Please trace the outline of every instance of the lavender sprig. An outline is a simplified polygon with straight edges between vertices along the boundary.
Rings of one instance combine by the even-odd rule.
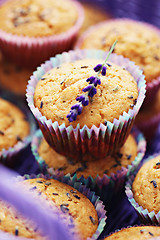
[[[89,97],[92,98],[97,92],[96,86],[101,84],[101,81],[99,77],[100,73],[104,76],[106,75],[107,66],[111,66],[110,64],[106,63],[109,57],[113,51],[117,42],[117,39],[112,46],[103,64],[99,64],[94,67],[94,71],[98,73],[96,74],[98,75],[89,77],[86,81],[87,82],[90,84],[81,90],[87,94],[83,94],[75,99],[79,102],[77,103],[71,107],[70,113],[67,116],[67,117],[69,121],[70,122],[74,121],[78,118],[76,117],[82,113],[83,106],[87,106],[89,103]]]

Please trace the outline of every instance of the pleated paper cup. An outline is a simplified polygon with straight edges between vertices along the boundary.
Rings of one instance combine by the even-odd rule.
[[[43,64],[35,71],[31,77],[27,87],[27,101],[30,108],[37,121],[44,136],[49,145],[58,152],[69,157],[79,160],[85,154],[90,154],[97,158],[101,158],[107,155],[111,155],[115,150],[121,147],[124,143],[130,132],[134,122],[136,116],[143,102],[145,95],[145,83],[144,76],[139,68],[132,62],[127,59],[112,53],[108,60],[120,66],[122,66],[131,73],[137,83],[138,91],[138,96],[137,101],[133,108],[119,116],[119,119],[114,119],[113,122],[107,121],[105,126],[102,122],[97,128],[94,124],[90,129],[85,124],[82,129],[78,124],[74,129],[72,125],[66,127],[65,124],[59,125],[57,121],[52,123],[51,119],[47,119],[41,113],[34,105],[34,95],[36,86],[38,82],[45,73],[51,69],[58,66],[63,63],[88,58],[105,59],[106,53],[102,51],[92,50],[78,50],[66,52],[51,59]]]
[[[40,168],[43,173],[47,173],[53,175],[64,176],[64,175],[72,177],[76,182],[81,182],[91,189],[91,190],[96,192],[97,196],[98,194],[105,204],[107,209],[109,209],[111,201],[112,200],[117,197],[120,196],[124,186],[126,178],[130,173],[132,171],[136,171],[145,153],[146,147],[146,142],[143,136],[138,130],[139,129],[134,128],[133,130],[132,128],[132,135],[134,136],[135,140],[137,143],[137,155],[133,161],[127,167],[123,167],[115,173],[111,173],[111,175],[104,174],[102,177],[98,175],[98,172],[96,177],[89,175],[87,178],[83,176],[83,171],[81,177],[78,177],[76,173],[73,174],[68,172],[67,174],[63,172],[63,167],[58,169],[54,169],[54,168],[48,166],[44,159],[40,156],[38,152],[43,136],[40,130],[38,130],[32,140],[31,146],[32,152],[35,158],[38,163]]]
[[[68,176],[56,175],[51,176],[49,175],[38,174],[38,175],[33,174],[31,175],[24,175],[23,177],[19,177],[18,176],[17,181],[23,181],[27,179],[40,178],[44,178],[48,180],[51,179],[55,179],[61,182],[71,186],[80,192],[88,198],[95,208],[97,212],[98,218],[98,227],[96,231],[91,238],[86,238],[89,240],[95,240],[99,237],[103,230],[105,226],[106,215],[106,211],[104,210],[104,206],[102,201],[100,200],[99,196],[96,196],[95,193],[85,186],[80,183],[77,182],[72,178]]]
[[[0,47],[2,52],[6,58],[12,61],[21,65],[31,67],[31,66],[36,67],[43,62],[52,56],[67,50],[71,49],[73,44],[75,41],[79,31],[82,25],[84,17],[83,9],[80,3],[76,1],[71,0],[74,5],[76,10],[78,13],[78,18],[74,25],[66,32],[60,34],[43,37],[31,37],[19,35],[12,34],[4,31],[0,29]],[[3,3],[9,0],[3,0]]]

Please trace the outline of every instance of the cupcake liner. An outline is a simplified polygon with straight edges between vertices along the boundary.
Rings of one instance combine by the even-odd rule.
[[[75,51],[69,51],[50,59],[50,61],[47,61],[38,68],[31,77],[27,87],[27,101],[30,108],[33,114],[37,120],[40,128],[42,131],[45,138],[51,147],[61,154],[71,157],[76,160],[79,160],[83,154],[87,153],[93,155],[96,157],[104,157],[107,155],[109,155],[118,148],[123,145],[132,127],[135,118],[141,106],[145,96],[145,83],[144,76],[137,66],[135,66],[133,62],[131,62],[127,59],[122,57],[115,54],[111,54],[109,60],[115,63],[120,66],[124,66],[133,76],[137,82],[139,95],[138,94],[137,102],[132,109],[127,112],[129,113],[123,112],[123,115],[120,115],[119,119],[114,119],[112,124],[109,120],[105,126],[102,122],[98,128],[94,125],[89,129],[86,125],[82,128],[80,128],[79,123],[75,129],[71,125],[66,128],[65,124],[60,125],[56,122],[52,123],[51,119],[47,120],[45,116],[42,116],[41,112],[34,105],[34,94],[36,86],[38,82],[41,78],[43,74],[52,68],[57,66],[64,62],[68,62],[91,57],[99,59],[105,59],[106,53],[102,51],[92,50],[77,50]]]
[[[133,172],[131,171],[125,187],[125,192],[127,196],[129,201],[136,211],[142,222],[142,223],[146,224],[160,224],[160,210],[156,215],[154,211],[150,212],[146,209],[145,209],[136,202],[133,196],[132,188],[132,184],[136,175],[136,174],[138,171]],[[155,154],[155,155],[148,157],[145,161],[145,162],[150,160],[154,158],[160,154]]]
[[[135,121],[135,123],[138,128],[142,131],[147,141],[147,142],[151,142],[152,138],[153,139],[157,129],[160,122],[160,113],[154,116],[152,117],[154,118],[148,119],[145,121],[136,123]]]
[[[84,185],[83,186],[80,182],[76,182],[75,179],[72,178],[68,176],[62,176],[62,174],[56,175],[51,175],[53,176],[40,174],[37,175],[33,174],[31,175],[24,175],[23,177],[21,176],[18,177],[17,180],[20,181],[27,179],[40,178],[50,179],[52,178],[69,185],[76,189],[88,198],[94,206],[97,212],[98,218],[98,227],[96,231],[91,238],[86,238],[89,240],[89,239],[96,240],[99,236],[103,230],[106,223],[105,224],[106,216],[106,211],[104,210],[104,206],[102,201],[99,198],[99,196],[96,196],[95,193],[88,188]]]
[[[116,195],[116,198],[119,194],[120,195],[124,186],[125,180],[127,175],[128,176],[129,175],[131,171],[135,171],[138,167],[145,153],[146,147],[146,142],[142,134],[135,128],[132,129],[132,134],[134,137],[137,143],[137,156],[127,168],[123,167],[115,173],[113,173],[109,176],[105,173],[102,178],[97,174],[96,178],[91,177],[90,175],[87,179],[82,175],[79,179],[76,174],[73,175],[69,173],[65,175],[68,176],[72,176],[75,181],[77,182],[81,182],[91,189],[91,190],[96,192],[97,196],[98,194],[109,209],[111,201]],[[40,169],[43,173],[47,172],[52,175],[60,175],[64,176],[64,174],[63,170],[56,170],[52,168],[49,168],[48,166],[43,159],[39,156],[38,149],[42,140],[43,136],[40,130],[38,130],[32,140],[31,147],[32,152],[35,158],[39,165]]]
[[[38,233],[42,232],[42,236],[48,236],[47,240],[48,239],[53,239],[57,239],[74,240],[78,238],[76,233],[76,238],[72,235],[68,228],[70,227],[69,224],[71,224],[74,230],[73,220],[71,216],[64,215],[62,216],[59,211],[58,208],[52,205],[49,200],[47,201],[43,198],[39,198],[39,196],[35,193],[25,190],[23,186],[15,184],[18,179],[16,173],[9,170],[1,165],[0,168],[1,181],[0,184],[0,198],[14,207],[23,217],[31,220],[32,228]],[[0,240],[13,240],[18,238],[20,240],[29,239],[27,238],[14,236],[13,234],[8,233],[1,230],[0,233]],[[65,223],[67,219],[67,224]],[[37,225],[32,225],[35,223]]]
[[[84,17],[83,8],[82,8],[80,3],[73,0],[71,0],[75,7],[78,13],[78,18],[74,26],[72,26],[69,30],[64,33],[49,36],[45,37],[29,37],[20,35],[20,36],[5,32],[6,31],[0,30],[0,46],[1,50],[5,57],[18,64],[31,67],[32,64],[32,66],[36,66],[43,62],[49,58],[54,55],[70,49],[76,39],[78,32],[82,25]],[[5,0],[5,2],[7,1],[9,0]]]
[[[81,46],[84,40],[89,36],[91,32],[96,31],[99,27],[104,26],[107,24],[114,22],[120,21],[135,22],[135,21],[130,19],[124,18],[120,18],[118,19],[113,19],[105,21],[101,23],[95,25],[91,27],[85,32],[82,35],[78,40],[75,45],[74,48],[77,49],[81,48]],[[160,87],[160,76],[155,79],[154,79],[150,82],[146,82],[146,96],[143,105],[144,105],[148,106],[146,105],[150,104],[156,95]],[[160,34],[160,29],[148,23],[144,22],[138,22],[144,24],[144,26],[149,27],[149,28],[154,30]]]
[[[36,130],[36,123],[34,118],[32,114],[29,110],[26,104],[13,94],[11,95],[6,93],[6,92],[2,94],[0,94],[0,97],[2,97],[2,98],[9,101],[15,105],[24,113],[26,118],[29,123],[30,127],[30,131],[28,136],[23,139],[22,141],[18,141],[13,147],[9,147],[8,149],[2,149],[2,151],[0,153],[0,162],[9,167],[14,167],[22,161],[22,160],[20,157],[31,142],[32,137],[34,134]]]

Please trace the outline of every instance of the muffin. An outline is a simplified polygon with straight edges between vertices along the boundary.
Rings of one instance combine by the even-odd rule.
[[[148,106],[145,106],[141,108],[141,110],[136,117],[135,123],[139,129],[143,132],[147,140],[150,142],[153,138],[156,132],[158,125],[160,122],[160,90],[158,90],[158,92],[155,97],[154,101]]]
[[[36,132],[36,134],[33,138],[31,145],[32,152],[35,158],[39,165],[42,172],[46,172],[52,175],[60,176],[62,175],[71,176],[76,181],[81,182],[84,184],[101,197],[101,198],[105,203],[106,207],[109,208],[111,199],[113,199],[116,195],[116,199],[120,196],[123,188],[126,177],[130,171],[137,169],[144,155],[146,147],[146,143],[142,135],[138,130],[134,128],[125,143],[118,152],[116,152],[113,156],[109,156],[104,158],[94,158],[90,156],[84,155],[80,162],[76,162],[70,158],[65,157],[55,152],[47,143],[44,139],[40,130]]]
[[[145,92],[145,84],[144,77],[136,66],[121,56],[111,55],[108,64],[106,75],[100,77],[101,84],[94,87],[86,82],[87,78],[96,75],[93,69],[97,63],[102,63],[106,57],[106,53],[102,51],[77,50],[62,54],[52,59],[41,66],[34,74],[29,82],[27,89],[27,100],[29,106],[37,120],[45,138],[51,147],[60,153],[74,159],[81,159],[81,155],[88,154],[100,158],[110,154],[123,145],[130,131],[137,113],[143,101]],[[70,121],[71,109],[77,102],[76,97],[85,97],[91,92],[85,93],[87,88],[91,88],[97,92],[94,97],[88,97],[88,105],[82,108],[82,111],[75,121]]]
[[[8,59],[13,60],[22,65],[35,66],[39,64],[48,58],[56,54],[66,50],[70,49],[74,41],[80,27],[83,21],[83,10],[80,4],[74,1],[66,0],[62,0],[58,1],[54,0],[38,1],[40,0],[23,0],[25,1],[17,0],[15,1],[11,0],[7,0],[0,6],[0,47],[3,53]]]
[[[35,191],[37,191],[44,194],[47,198],[52,200],[54,205],[56,205],[62,212],[63,213],[67,213],[71,215],[73,217],[75,225],[79,230],[80,236],[81,234],[81,239],[87,239],[88,237],[92,237],[92,235],[96,232],[98,225],[98,218],[96,210],[93,205],[86,196],[85,196],[81,193],[75,189],[69,186],[54,179],[44,180],[46,179],[40,178],[36,178],[34,179],[29,179],[24,181],[23,184],[30,184],[33,189],[34,187]],[[86,227],[87,224],[87,229]]]
[[[69,122],[66,116],[70,112],[71,106],[77,103],[76,98],[84,93],[82,89],[88,85],[86,79],[96,74],[93,69],[101,60],[91,59],[84,59],[73,62],[61,64],[61,66],[50,70],[45,74],[37,84],[34,96],[34,105],[38,108],[42,115],[45,115],[47,119],[51,119],[53,123],[57,120],[60,125],[64,123],[67,128],[70,124],[75,128],[78,123],[82,129],[86,124],[89,129],[94,125],[98,128],[102,122],[104,125],[107,120],[113,123],[114,118],[118,119],[120,115],[122,115],[124,111],[127,112],[134,107],[138,97],[138,91],[137,84],[132,75],[126,70],[112,63],[108,63],[112,66],[107,69],[106,76],[101,76],[101,85],[97,86],[97,94],[92,99],[92,103],[85,107],[84,107],[82,112],[74,122]]]
[[[84,9],[84,21],[82,26],[80,30],[78,35],[80,36],[87,28],[98,23],[106,20],[110,18],[110,15],[96,5],[92,4],[87,4],[89,3],[82,2],[82,5]]]
[[[11,103],[1,98],[0,99],[0,145],[0,150],[1,154],[3,149],[8,149],[18,143],[18,141],[22,141],[25,137],[29,135],[30,127],[29,129],[29,124],[26,120],[25,115],[15,106]]]
[[[144,164],[137,174],[133,183],[133,184],[132,188],[135,200],[137,201],[139,205],[141,205],[144,209],[148,209],[149,212],[153,211],[156,213],[158,213],[160,209],[159,199],[158,194],[159,184],[159,166],[160,156],[157,156],[157,157],[151,160],[150,160]],[[147,201],[148,197],[149,195],[150,197],[149,201]]]
[[[16,187],[22,188],[31,192],[33,196],[33,200],[38,200],[38,197],[40,203],[48,206],[47,210],[51,209],[50,210],[50,214],[56,215],[59,211],[59,222],[62,218],[64,224],[68,225],[69,229],[73,234],[77,234],[80,238],[77,239],[88,239],[90,236],[93,239],[97,239],[97,230],[100,226],[104,225],[104,212],[105,214],[104,207],[95,194],[84,187],[80,187],[80,192],[76,189],[62,182],[52,179],[46,177],[39,176],[41,177],[34,177],[34,179],[24,179],[24,177],[19,177],[16,183]],[[48,238],[44,237],[35,224],[26,218],[21,214],[10,204],[4,201],[0,200],[1,219],[0,230],[6,232],[13,234],[16,236],[23,237],[31,239],[40,239],[47,240]],[[13,202],[15,205],[15,195]],[[95,198],[90,201],[89,198]],[[73,181],[69,180],[71,181],[74,186]],[[29,194],[25,196],[29,197]],[[34,212],[37,213],[37,210]],[[78,183],[77,186],[78,189]]]
[[[152,156],[145,161],[145,162],[138,172],[135,178],[134,177],[135,174],[131,174],[129,177],[129,180],[126,186],[126,193],[128,197],[129,200],[136,210],[140,216],[142,220],[142,221],[150,223],[160,223],[159,213],[160,209],[159,196],[159,169],[160,155],[156,155],[158,156]]]
[[[16,98],[11,101],[8,101],[4,99],[0,98],[0,161],[8,166],[13,167],[17,166],[16,165],[19,161],[19,154],[23,152],[31,141],[31,136],[34,134],[35,130],[35,122],[27,107],[23,104],[18,102]],[[17,106],[14,105],[16,104]]]
[[[113,156],[107,156],[106,158],[98,159],[91,158],[90,156],[84,156],[81,162],[74,163],[74,160],[71,159],[59,154],[52,149],[41,135],[37,133],[36,134],[41,136],[40,144],[36,150],[34,144],[37,140],[38,139],[34,139],[32,142],[32,149],[37,161],[39,162],[41,167],[43,166],[43,163],[45,163],[49,169],[48,170],[51,168],[55,170],[62,171],[65,175],[69,173],[70,173],[72,177],[76,172],[78,178],[79,178],[83,175],[86,179],[90,176],[95,179],[98,174],[101,178],[102,178],[104,174],[108,175],[109,176],[113,173],[115,174],[123,168],[127,168],[134,160],[137,155],[138,149],[137,144],[133,136],[130,134],[127,139],[125,143],[117,153],[116,154],[115,152]],[[36,151],[38,151],[38,154],[36,154]]]
[[[136,63],[143,71],[147,82],[148,98],[151,98],[149,102],[151,103],[151,100],[155,95],[160,85],[160,50],[160,44],[159,46],[160,38],[160,34],[159,29],[151,25],[145,23],[127,19],[117,19],[115,20],[107,21],[99,24],[92,27],[81,37],[76,45],[76,48],[86,49],[97,49],[108,50],[115,40],[118,40],[118,44],[115,48],[114,52],[128,58]]]
[[[0,54],[0,85],[2,89],[8,90],[12,92],[21,96],[24,96],[25,94],[27,84],[28,80],[32,73],[34,69],[25,68],[15,64],[8,61]]]
[[[128,240],[132,239],[136,240],[154,239],[154,237],[156,237],[160,236],[160,227],[156,226],[133,226],[135,227],[131,227],[123,229],[119,231],[117,231],[104,239],[105,240],[112,240],[116,239],[121,240],[125,239]]]

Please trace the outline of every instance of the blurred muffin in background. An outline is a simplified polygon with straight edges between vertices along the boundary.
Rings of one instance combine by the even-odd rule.
[[[8,90],[18,95],[26,97],[25,96],[25,94],[27,83],[34,70],[35,69],[25,68],[20,66],[16,64],[12,63],[8,61],[0,54],[0,88],[3,90]]]
[[[156,130],[160,122],[160,90],[159,88],[158,92],[155,97],[154,102],[153,100],[149,106],[143,106],[138,114],[136,118],[135,123],[140,130],[142,131],[145,136],[147,140],[147,141],[151,141],[156,133]]]
[[[36,66],[58,53],[69,50],[72,46],[75,41],[77,35],[79,30],[82,25],[83,21],[83,9],[80,3],[76,1],[66,0],[45,0],[47,1],[39,0],[9,0],[5,0],[0,8],[0,47],[2,52],[7,59],[14,61],[20,65],[25,66]]]
[[[91,27],[84,33],[75,46],[75,48],[88,49],[100,49],[105,51],[109,51],[110,47],[116,39],[118,43],[114,51],[116,54],[121,55],[128,58],[141,68],[146,78],[147,86],[147,92],[145,102],[146,104],[151,103],[158,90],[160,86],[160,30],[154,26],[150,24],[129,19],[115,19],[103,22]]]

